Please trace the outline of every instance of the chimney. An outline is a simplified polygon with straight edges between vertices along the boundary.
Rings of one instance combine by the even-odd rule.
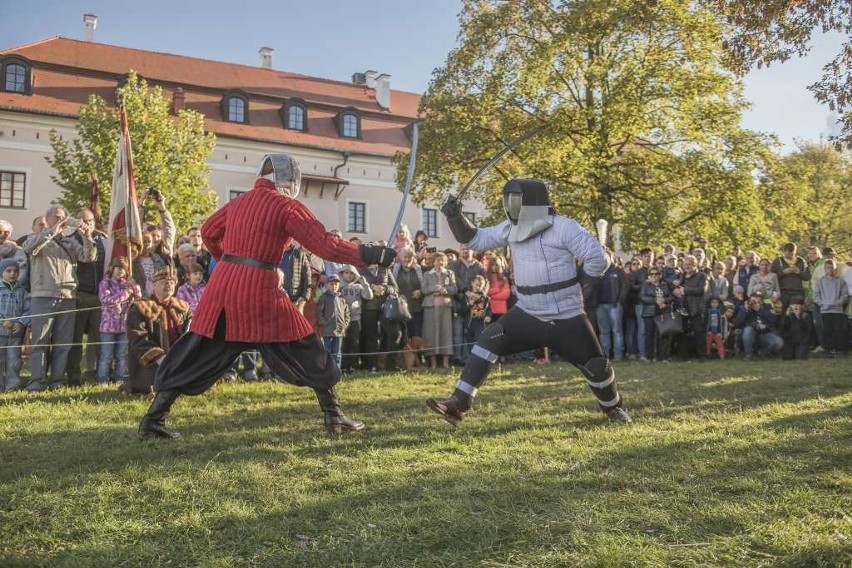
[[[357,72],[352,75],[352,83],[356,85],[366,85],[366,74],[364,73]]]
[[[376,88],[376,79],[379,74],[375,71],[371,70],[368,70],[364,72],[365,78],[365,83],[367,88],[374,89]]]
[[[178,115],[179,111],[184,110],[185,106],[185,95],[184,91],[182,87],[177,87],[173,94],[172,99],[172,115]]]
[[[375,78],[376,102],[383,110],[390,110],[391,106],[391,95],[390,80],[391,76],[386,74],[382,74]]]
[[[94,32],[97,27],[98,16],[91,14],[83,14],[83,20],[85,27],[85,40],[89,42],[94,42]]]
[[[267,69],[272,69],[272,55],[274,50],[269,47],[261,47],[259,51],[260,59],[260,67]]]

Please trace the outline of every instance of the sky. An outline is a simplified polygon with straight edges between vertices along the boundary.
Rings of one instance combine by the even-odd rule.
[[[248,65],[259,65],[258,50],[265,45],[274,49],[273,68],[341,81],[350,81],[352,74],[370,69],[391,75],[392,89],[421,93],[427,89],[434,68],[442,66],[450,50],[456,46],[460,0],[297,0],[259,1],[187,0],[0,0],[0,49],[26,44],[58,35],[84,40],[83,13],[98,15],[95,41],[114,45]],[[742,117],[745,128],[777,134],[785,153],[795,149],[795,141],[815,141],[836,130],[828,108],[816,102],[806,86],[820,78],[822,66],[831,61],[843,38],[837,35],[817,36],[809,56],[753,72],[745,78],[745,96],[753,105]]]

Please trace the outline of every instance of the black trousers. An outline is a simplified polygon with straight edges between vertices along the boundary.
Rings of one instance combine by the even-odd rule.
[[[847,316],[842,313],[822,313],[823,323],[825,349],[839,351],[845,350],[849,340],[847,334]]]
[[[376,354],[379,350],[380,329],[379,328],[379,310],[362,310],[361,317],[361,352],[365,354],[361,356],[363,368],[370,369],[377,367],[377,356]]]
[[[608,363],[592,326],[584,312],[569,319],[543,321],[528,314],[518,307],[514,307],[497,322],[493,322],[482,332],[462,372],[460,381],[478,389],[489,373],[491,365],[498,357],[548,347],[562,359],[582,370],[593,393],[602,407],[610,408],[621,405],[614,374]]]
[[[263,359],[276,375],[292,384],[320,389],[330,389],[341,379],[341,371],[325,349],[321,340],[315,333],[296,341],[275,343],[260,343],[230,342],[225,340],[225,318],[224,313],[219,317],[213,339],[186,332],[172,347],[158,369],[154,384],[154,391],[177,390],[183,394],[198,395],[212,387],[243,351],[258,348]]]

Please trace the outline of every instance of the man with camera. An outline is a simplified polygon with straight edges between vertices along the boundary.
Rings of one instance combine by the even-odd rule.
[[[784,340],[777,330],[778,318],[772,304],[766,302],[762,292],[756,290],[743,305],[737,315],[736,327],[742,329],[742,337],[745,360],[753,359],[753,354],[756,348],[758,356],[768,356],[778,352],[784,347]]]
[[[91,235],[95,224],[81,223],[79,219],[69,218],[64,207],[53,205],[45,213],[46,226],[41,232],[30,235],[22,247],[30,258],[31,316],[31,379],[26,389],[34,391],[61,387],[74,334],[77,282],[76,265],[80,262],[94,262],[97,257],[97,246]],[[71,236],[63,233],[69,228],[77,229],[81,238],[79,242]],[[46,377],[48,351],[50,358],[50,378]]]
[[[104,275],[105,257],[105,234],[95,229],[95,214],[90,208],[81,208],[76,216],[80,226],[69,237],[81,245],[84,239],[83,231],[87,232],[95,242],[97,253],[95,262],[77,262],[75,270],[77,281],[75,322],[73,339],[67,365],[67,381],[69,386],[78,386],[87,378],[94,379],[99,353],[101,311],[98,289]],[[88,339],[86,354],[86,364],[83,366],[83,348],[82,343],[84,334]],[[85,378],[81,368],[85,366],[87,370]]]

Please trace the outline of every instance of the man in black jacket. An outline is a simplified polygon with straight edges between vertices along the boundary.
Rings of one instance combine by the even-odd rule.
[[[750,296],[749,301],[743,305],[737,315],[737,327],[743,329],[742,336],[745,359],[749,360],[753,358],[754,349],[757,348],[758,355],[764,356],[776,353],[782,349],[785,342],[777,330],[777,317],[773,305],[766,303],[762,292],[756,291]]]
[[[99,353],[101,310],[99,296],[99,285],[104,276],[106,235],[96,230],[94,213],[89,208],[81,208],[76,216],[80,223],[88,225],[97,248],[97,256],[95,262],[77,262],[76,267],[77,285],[74,334],[66,368],[68,386],[78,386],[87,380],[95,378],[97,364]],[[85,377],[82,371],[83,363],[83,348],[82,344],[84,334],[87,338]],[[83,238],[78,230],[71,235],[78,243],[82,244]]]
[[[605,355],[617,362],[624,357],[624,344],[623,325],[624,307],[630,287],[626,274],[622,268],[614,263],[611,263],[607,271],[603,274],[597,287],[596,321],[598,326],[600,343]]]

